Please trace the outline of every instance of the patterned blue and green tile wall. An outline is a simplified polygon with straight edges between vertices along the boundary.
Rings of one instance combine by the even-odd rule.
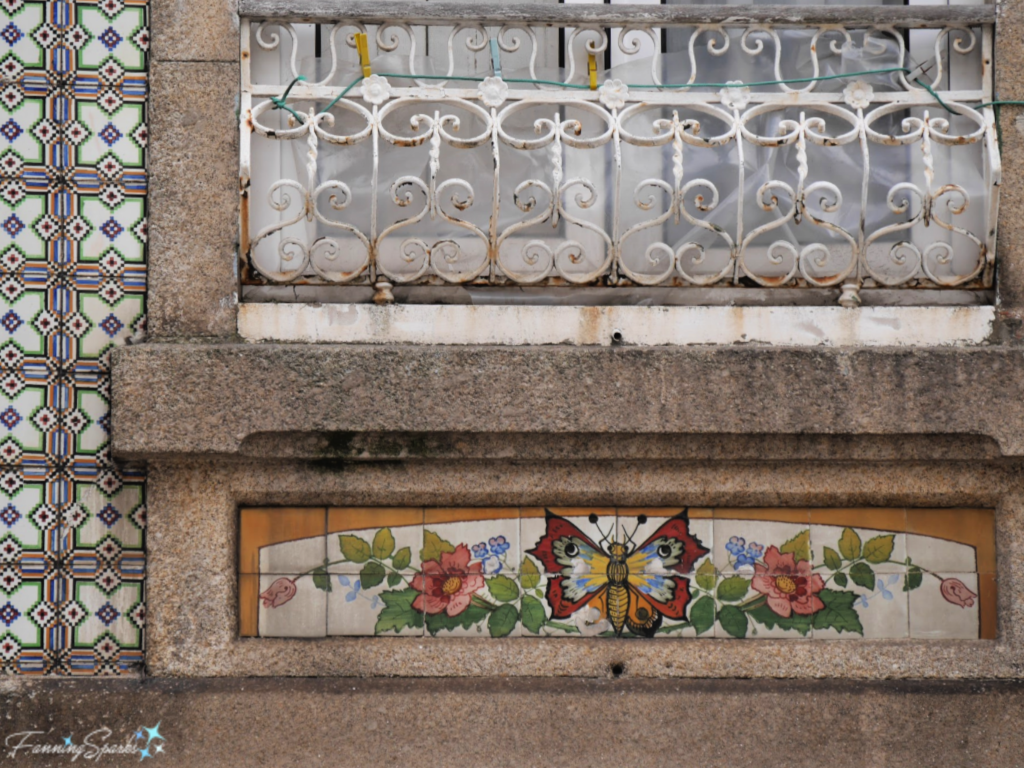
[[[110,350],[140,337],[145,331],[148,53],[149,37],[147,0],[0,0],[0,300],[0,673],[77,675],[120,674],[141,666],[144,648],[145,498],[142,473],[113,464],[109,454]]]

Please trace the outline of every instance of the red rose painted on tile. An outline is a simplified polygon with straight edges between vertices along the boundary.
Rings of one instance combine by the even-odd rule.
[[[275,581],[259,596],[263,603],[263,608],[274,608],[279,607],[292,599],[298,590],[294,580],[285,577],[281,577]]]
[[[978,595],[972,592],[961,580],[954,578],[946,578],[941,582],[940,589],[942,595],[946,601],[963,608],[973,607],[974,602]]]
[[[758,592],[767,596],[767,603],[770,609],[779,616],[787,618],[793,614],[810,615],[824,608],[824,604],[817,595],[825,586],[822,578],[819,574],[813,573],[811,563],[805,560],[797,561],[792,553],[782,554],[776,546],[770,546],[765,554],[764,559],[765,565],[755,564],[755,575],[752,581],[752,587]]]
[[[438,614],[444,612],[449,616],[457,616],[468,608],[473,595],[483,589],[485,583],[480,561],[470,564],[470,552],[466,544],[459,544],[452,553],[441,553],[439,562],[435,560],[423,561],[421,573],[416,575],[412,582],[412,588],[422,593],[414,601],[412,607],[427,614]]]

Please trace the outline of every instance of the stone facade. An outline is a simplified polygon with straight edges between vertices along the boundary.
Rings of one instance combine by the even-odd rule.
[[[744,764],[755,759],[743,744],[776,744],[790,764],[1007,765],[1018,752],[1024,641],[1024,589],[1016,579],[1024,559],[1024,348],[1024,138],[1017,106],[1001,108],[1003,176],[995,312],[984,336],[954,345],[883,346],[697,345],[684,346],[331,344],[254,342],[241,335],[238,269],[238,16],[231,0],[149,0],[153,41],[150,53],[147,333],[111,353],[112,452],[130,486],[146,476],[146,631],[144,666],[121,665],[130,680],[56,682],[0,676],[6,731],[87,730],[136,718],[161,722],[177,765],[311,764],[344,750],[346,766],[410,760],[432,747],[442,764],[533,764],[580,751],[551,733],[606,728],[592,720],[597,697],[613,697],[620,712],[645,711],[649,726],[674,731],[679,759]],[[995,640],[818,641],[685,639],[648,642],[613,639],[331,638],[306,641],[238,636],[239,508],[285,506],[546,506],[851,508],[994,508],[999,621]],[[999,4],[996,59],[997,97],[1023,99],[1024,1]],[[631,764],[664,763],[667,754],[635,756],[651,745],[639,723],[626,722],[610,747],[593,753]],[[732,727],[757,711],[800,711],[797,745],[759,719],[742,732]],[[435,729],[455,720],[466,738],[441,739]],[[565,724],[551,730],[551,712],[564,713]],[[534,739],[518,740],[522,728],[545,732]],[[388,677],[452,680],[333,680]],[[852,745],[875,744],[867,758]]]

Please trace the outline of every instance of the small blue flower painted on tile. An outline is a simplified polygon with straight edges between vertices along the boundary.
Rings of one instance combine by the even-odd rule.
[[[734,536],[724,545],[729,553],[735,556],[739,556],[744,553],[746,545],[746,541],[743,537]]]
[[[504,536],[497,536],[489,539],[488,542],[491,554],[497,556],[504,554],[511,547]]]
[[[503,567],[502,563],[496,555],[488,555],[482,559],[483,572],[488,575],[499,574]]]
[[[472,553],[474,558],[484,558],[488,553],[488,547],[486,543],[482,542],[472,546]]]

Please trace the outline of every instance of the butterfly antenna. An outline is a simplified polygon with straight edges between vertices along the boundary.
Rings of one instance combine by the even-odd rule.
[[[636,524],[631,532],[624,532],[626,542],[634,547],[636,546],[634,539],[634,536],[641,525],[647,523],[647,516],[642,514],[637,517]]]
[[[594,525],[602,536],[599,542],[599,546],[603,545],[604,543],[608,541],[614,529],[614,523],[607,533],[603,531],[598,523],[599,519],[596,514],[591,514],[588,519],[590,523]]]

